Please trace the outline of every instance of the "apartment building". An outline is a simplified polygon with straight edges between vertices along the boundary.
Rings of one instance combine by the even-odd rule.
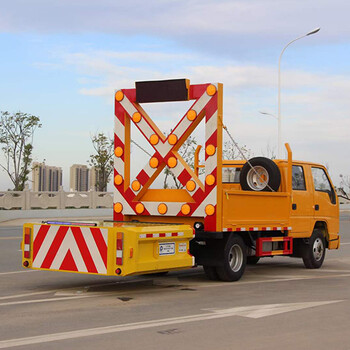
[[[34,162],[32,170],[32,175],[33,191],[58,191],[62,183],[62,168],[54,166],[49,166],[44,163]]]
[[[70,191],[89,191],[92,185],[91,178],[92,171],[85,165],[77,164],[73,164],[70,168]]]

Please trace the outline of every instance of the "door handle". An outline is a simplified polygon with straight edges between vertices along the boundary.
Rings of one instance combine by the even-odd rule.
[[[317,203],[315,206],[315,210],[318,211],[319,209],[319,205]]]

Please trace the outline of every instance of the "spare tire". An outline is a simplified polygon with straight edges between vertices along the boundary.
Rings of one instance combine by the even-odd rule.
[[[254,157],[244,164],[241,171],[240,178],[240,184],[243,190],[252,191],[277,191],[280,185],[281,181],[281,176],[280,171],[278,167],[271,159],[263,157]]]

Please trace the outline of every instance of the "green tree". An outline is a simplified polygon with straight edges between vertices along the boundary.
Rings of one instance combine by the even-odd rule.
[[[237,149],[236,145],[231,141],[225,141],[223,145],[223,159],[230,160],[244,159],[243,156],[247,159],[251,158],[252,154],[252,152],[246,145],[240,146],[240,150]]]
[[[114,146],[113,139],[108,138],[104,133],[97,133],[91,137],[93,147],[95,151],[95,154],[90,155],[89,164],[95,168],[96,174],[96,187],[98,191],[106,191],[110,176],[114,168],[113,163],[113,156]]]
[[[19,112],[11,114],[6,111],[1,113],[0,126],[0,140],[1,148],[4,154],[5,164],[0,164],[0,166],[8,175],[14,186],[14,191],[22,191],[24,188],[27,181],[31,168],[34,131],[42,126],[39,117],[26,113]]]
[[[348,196],[349,198],[350,196],[350,177],[349,175],[345,175],[341,174],[339,175],[341,179],[340,185],[342,189],[343,189]]]

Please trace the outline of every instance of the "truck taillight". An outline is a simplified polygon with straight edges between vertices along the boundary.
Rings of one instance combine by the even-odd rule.
[[[31,228],[27,227],[25,227],[24,242],[24,258],[29,259],[30,257],[31,239]]]
[[[123,233],[121,232],[117,232],[116,251],[116,264],[118,265],[122,265],[123,263]]]

